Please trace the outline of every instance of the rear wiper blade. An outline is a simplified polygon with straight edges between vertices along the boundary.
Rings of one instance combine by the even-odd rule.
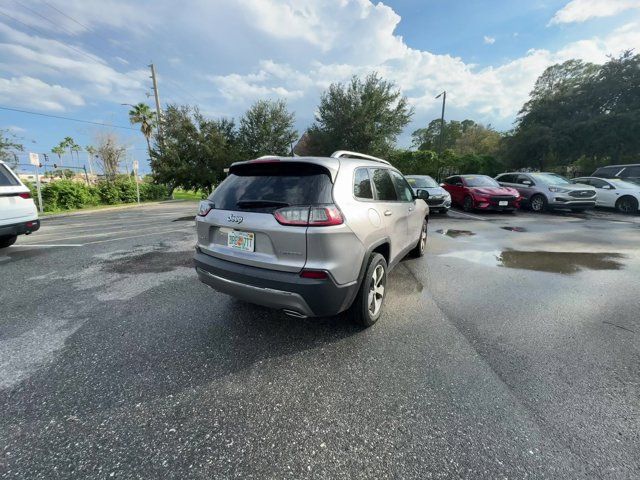
[[[265,200],[259,200],[241,200],[237,202],[237,206],[241,208],[262,207],[287,207],[291,205],[287,203],[279,201]]]

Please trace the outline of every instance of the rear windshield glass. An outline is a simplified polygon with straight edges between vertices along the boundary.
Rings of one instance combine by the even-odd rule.
[[[328,204],[333,202],[332,197],[332,184],[328,172],[321,167],[310,165],[293,164],[289,163],[280,165],[264,164],[249,165],[233,169],[233,173],[221,183],[209,198],[213,202],[216,209],[251,211],[270,213],[279,208],[296,205]]]
[[[0,164],[0,186],[16,186],[21,185],[12,174],[8,170],[4,165]]]
[[[435,188],[439,185],[430,177],[405,177],[410,186],[414,188]]]
[[[487,176],[465,176],[464,179],[467,186],[472,187],[498,187],[500,186],[498,182],[492,178]]]

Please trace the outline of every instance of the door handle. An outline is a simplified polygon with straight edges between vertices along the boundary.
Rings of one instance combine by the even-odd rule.
[[[409,207],[409,212],[413,211],[414,208],[413,207]]]
[[[392,211],[390,210],[386,210],[385,212],[384,210],[384,215],[386,216],[390,216],[392,215]]]

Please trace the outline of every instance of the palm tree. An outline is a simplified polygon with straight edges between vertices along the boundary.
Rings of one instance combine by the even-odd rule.
[[[92,145],[87,145],[86,147],[85,145],[85,150],[87,153],[90,172],[93,176],[93,171],[92,158],[96,155],[97,151]]]
[[[150,140],[155,124],[154,115],[149,106],[143,103],[140,103],[136,105],[132,105],[133,108],[129,111],[129,117],[131,125],[140,124],[140,129],[146,140],[148,148],[149,157],[151,157],[151,151]]]
[[[62,143],[54,147],[51,150],[51,152],[57,155],[59,159],[60,164],[61,162],[61,155],[65,153],[65,149]]]

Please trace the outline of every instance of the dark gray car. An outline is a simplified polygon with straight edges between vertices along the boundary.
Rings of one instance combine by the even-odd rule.
[[[429,194],[429,198],[426,200],[432,212],[447,213],[451,206],[451,195],[444,189],[431,177],[427,175],[409,175],[404,176],[416,194],[419,189],[426,190]]]
[[[532,211],[539,212],[548,209],[569,209],[575,212],[583,211],[595,207],[596,201],[596,190],[591,186],[579,184],[573,184],[567,179],[555,173],[537,172],[527,173],[517,172],[499,174],[496,179],[502,186],[516,188],[522,198],[521,205],[529,207]]]

